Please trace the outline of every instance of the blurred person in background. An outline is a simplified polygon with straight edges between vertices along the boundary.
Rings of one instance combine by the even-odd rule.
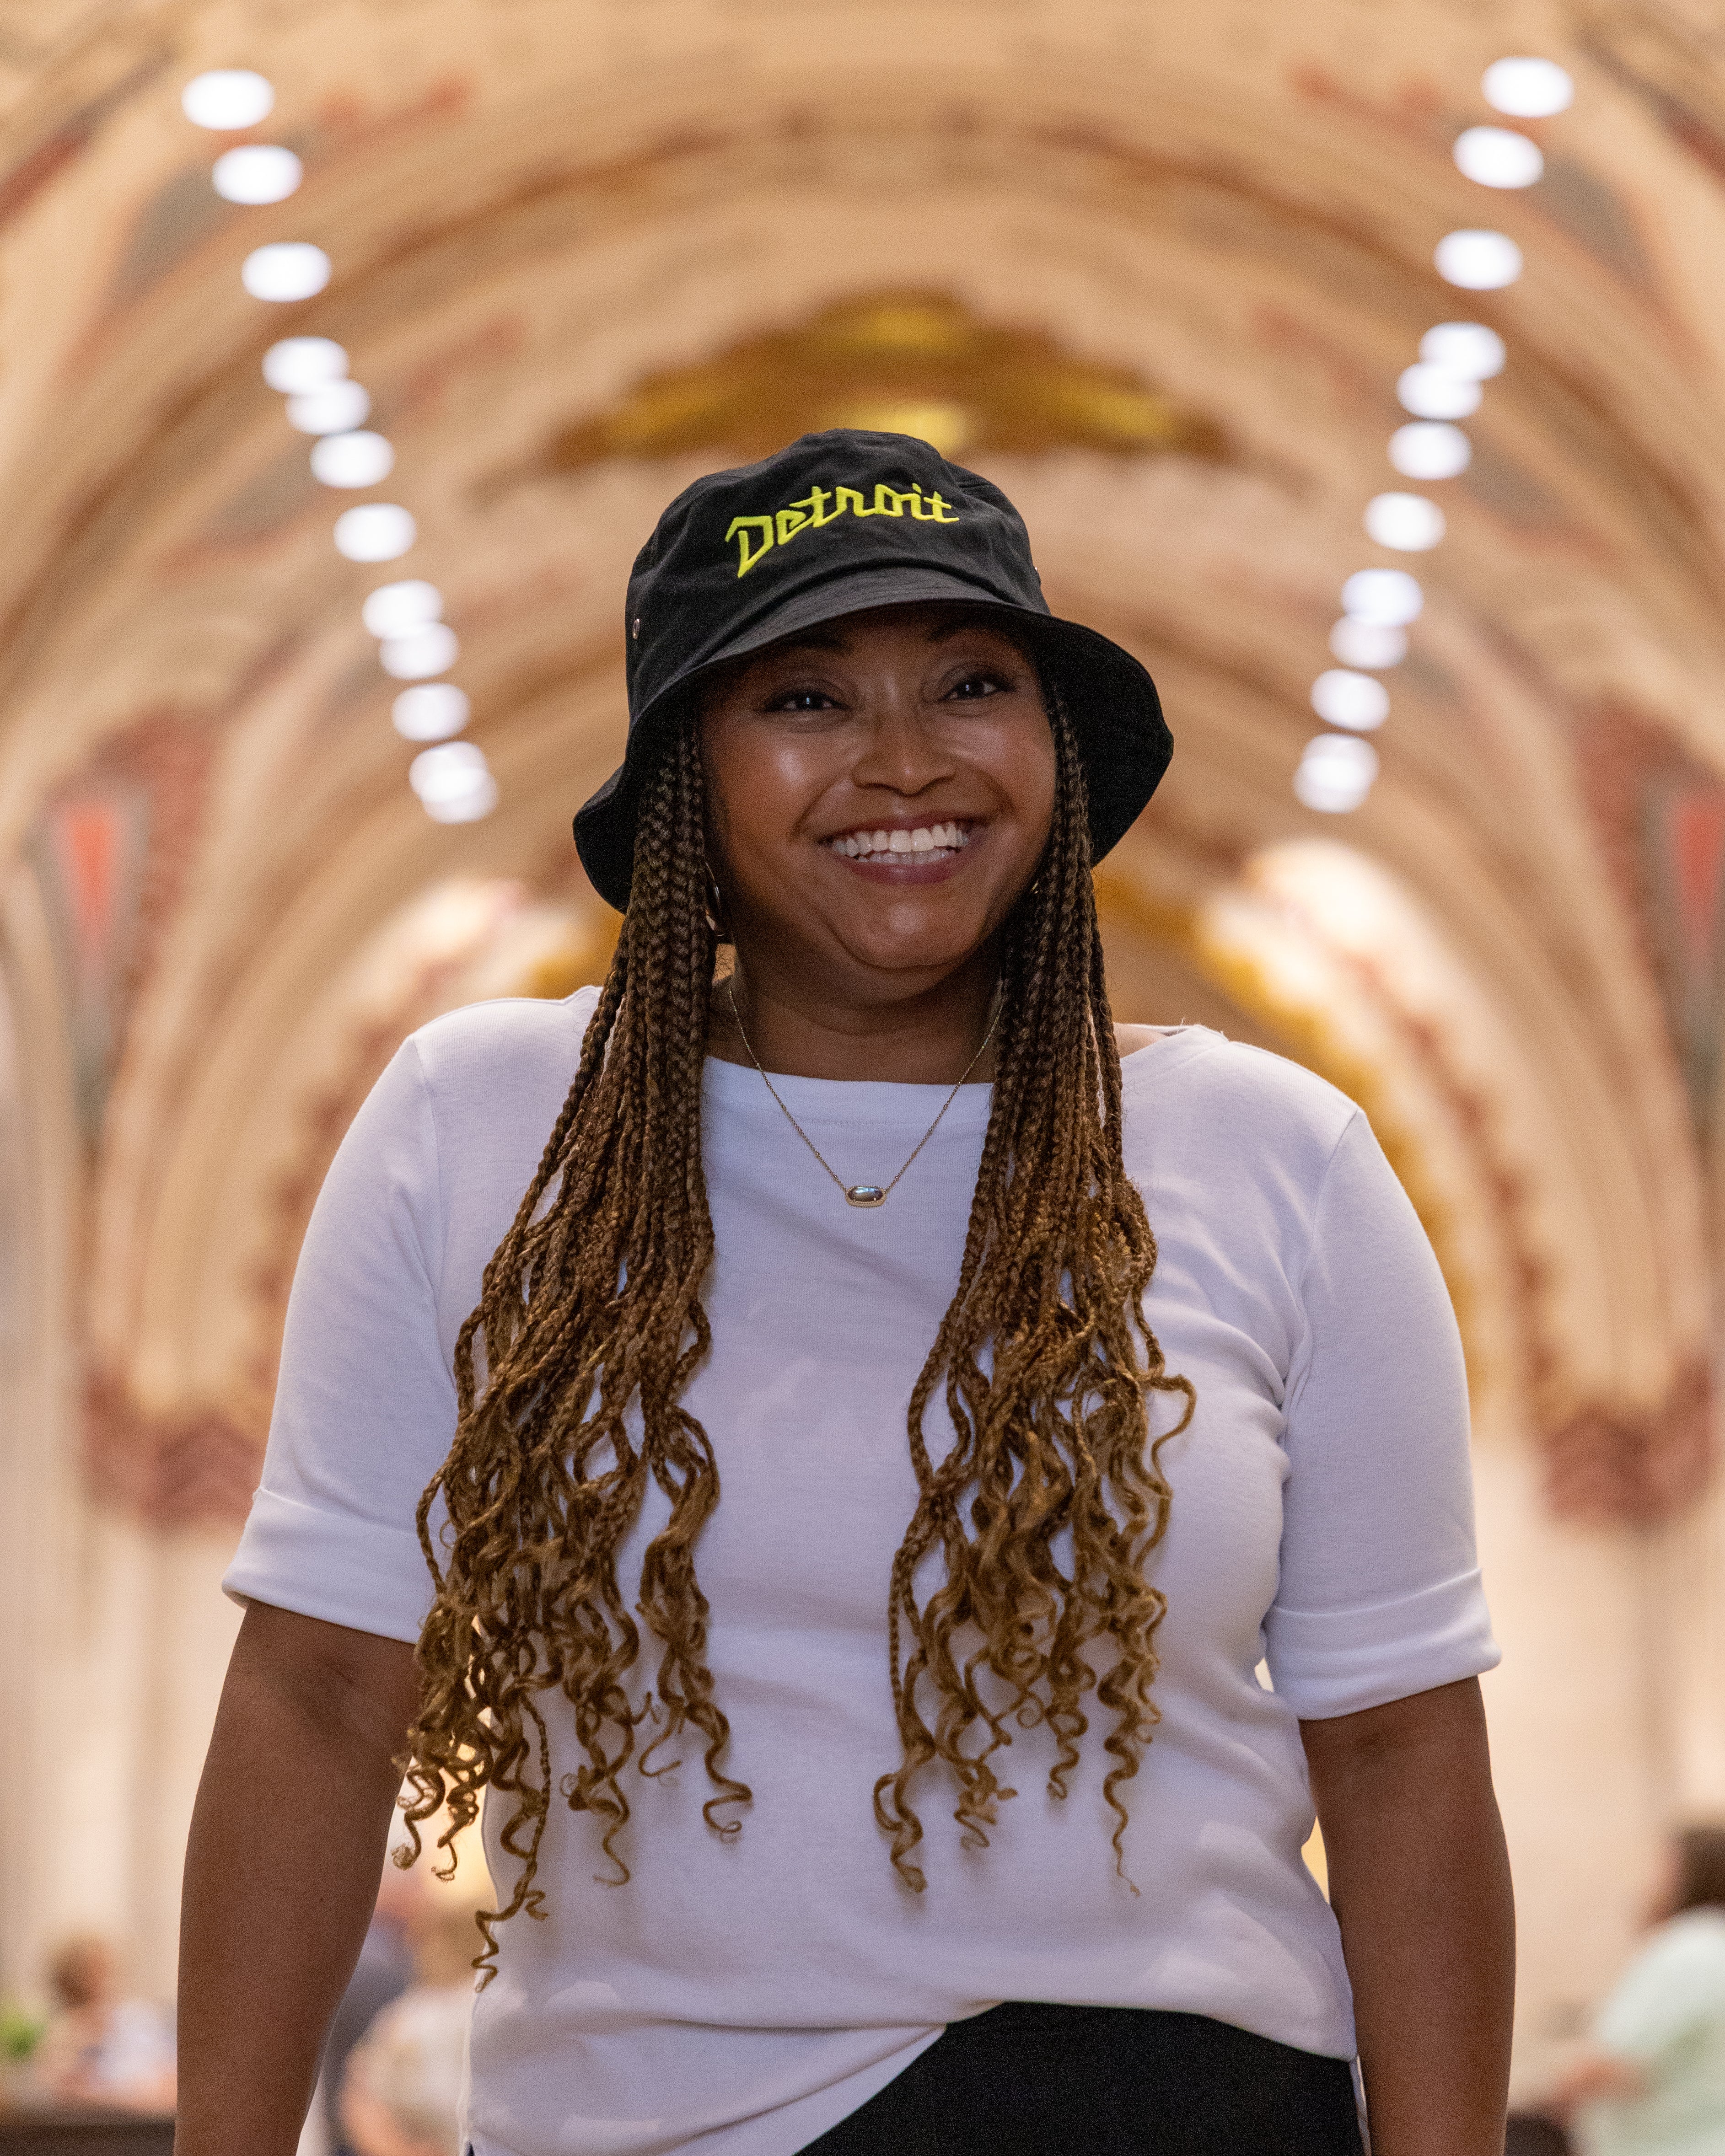
[[[1573,2064],[1558,2093],[1555,2107],[1570,2121],[1584,2156],[1725,2156],[1725,1827],[1698,1825],[1678,1833],[1670,1843],[1647,1916],[1649,1935],[1596,2018],[1589,2049]]]
[[[348,2061],[379,2015],[407,1990],[415,1976],[413,1921],[423,1896],[419,1882],[392,1863],[385,1865],[373,1914],[355,1969],[333,2020],[323,2056],[319,2090],[331,2156],[362,2156],[358,2146],[342,2129],[341,2098]]]
[[[329,2087],[340,2088],[339,2113],[343,2143],[361,2156],[459,2156],[459,2110],[465,2068],[476,1942],[473,1905],[459,1894],[444,1891],[415,1897],[408,1914],[414,1981],[381,2011],[348,2060],[341,2082],[326,2061]]]
[[[56,1950],[49,1970],[55,2010],[31,2060],[31,2080],[39,2097],[151,2112],[170,2112],[175,2101],[175,2051],[172,2022],[165,2010],[149,2001],[121,1995],[118,1956],[110,1943],[97,1934],[70,1938]]]

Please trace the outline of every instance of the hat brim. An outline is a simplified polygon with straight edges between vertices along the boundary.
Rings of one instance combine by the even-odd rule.
[[[579,858],[595,891],[620,912],[628,907],[640,794],[695,690],[718,668],[814,626],[885,606],[957,601],[974,606],[1023,633],[1056,686],[1072,723],[1086,773],[1092,858],[1099,860],[1124,836],[1156,790],[1172,757],[1172,742],[1153,681],[1142,663],[1110,639],[1084,625],[1006,602],[961,576],[918,568],[891,567],[856,572],[795,594],[718,652],[669,685],[634,720],[624,762],[578,812],[573,828]]]

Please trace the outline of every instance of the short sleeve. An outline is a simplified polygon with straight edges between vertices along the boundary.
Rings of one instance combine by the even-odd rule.
[[[290,1294],[264,1476],[223,1589],[238,1599],[254,1599],[385,1637],[416,1640],[433,1595],[414,1522],[420,1496],[448,1451],[456,1423],[454,1381],[438,1335],[437,1292],[443,1237],[436,1132],[418,1049],[409,1040],[380,1077],[341,1144],[312,1213]]]
[[[1323,1176],[1300,1286],[1303,1327],[1290,1371],[1283,1436],[1287,1460],[1278,1591],[1266,1620],[1266,1653],[1273,1686],[1302,1718],[1322,1719],[1358,1711],[1483,1672],[1500,1659],[1490,1628],[1476,1555],[1470,1466],[1468,1396],[1461,1341],[1442,1276],[1416,1214],[1362,1114],[1345,1127]]]

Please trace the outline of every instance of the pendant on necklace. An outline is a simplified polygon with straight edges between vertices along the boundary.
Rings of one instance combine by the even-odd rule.
[[[884,1203],[886,1193],[881,1187],[868,1183],[860,1183],[847,1188],[845,1194],[848,1203],[854,1207],[867,1209],[878,1207]]]

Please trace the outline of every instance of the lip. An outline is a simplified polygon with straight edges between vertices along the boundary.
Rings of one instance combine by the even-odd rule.
[[[947,880],[957,871],[987,832],[989,819],[981,815],[916,814],[876,817],[827,834],[819,842],[821,850],[834,865],[865,881],[891,886],[933,885]],[[965,827],[968,835],[965,845],[942,861],[909,854],[887,860],[863,860],[837,852],[833,841],[863,832],[915,830],[938,823],[955,823]]]

